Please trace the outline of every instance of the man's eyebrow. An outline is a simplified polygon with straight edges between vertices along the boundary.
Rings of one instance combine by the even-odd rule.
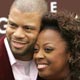
[[[16,23],[10,20],[8,20],[9,23],[13,23],[16,24]]]
[[[16,26],[18,26],[16,23],[10,20],[8,20],[8,23],[12,24]]]

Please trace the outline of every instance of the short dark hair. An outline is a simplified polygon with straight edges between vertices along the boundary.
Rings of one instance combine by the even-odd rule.
[[[44,0],[14,0],[14,1],[11,6],[10,11],[12,8],[16,8],[23,12],[38,12],[43,15],[48,11],[48,9],[47,2]]]

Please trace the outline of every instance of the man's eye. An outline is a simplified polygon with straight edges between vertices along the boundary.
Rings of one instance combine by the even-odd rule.
[[[36,29],[32,26],[24,26],[24,28],[26,31],[30,31]]]
[[[31,30],[33,28],[29,27],[25,27],[26,30]]]
[[[54,49],[50,47],[44,49],[46,53],[49,53],[53,51]]]
[[[16,24],[12,23],[9,22],[10,27],[14,28],[18,27]]]
[[[12,26],[17,26],[13,23],[9,24]]]

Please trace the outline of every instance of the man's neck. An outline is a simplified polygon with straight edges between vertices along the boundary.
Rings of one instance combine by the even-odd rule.
[[[14,53],[14,57],[19,60],[25,61],[29,61],[33,59],[33,54],[31,53],[23,56],[19,55],[15,55]]]

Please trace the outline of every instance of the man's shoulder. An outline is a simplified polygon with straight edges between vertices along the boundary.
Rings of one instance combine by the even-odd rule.
[[[4,41],[5,35],[0,37],[0,41]]]
[[[0,37],[0,51],[4,46],[4,40],[5,36],[1,36],[3,37]]]

